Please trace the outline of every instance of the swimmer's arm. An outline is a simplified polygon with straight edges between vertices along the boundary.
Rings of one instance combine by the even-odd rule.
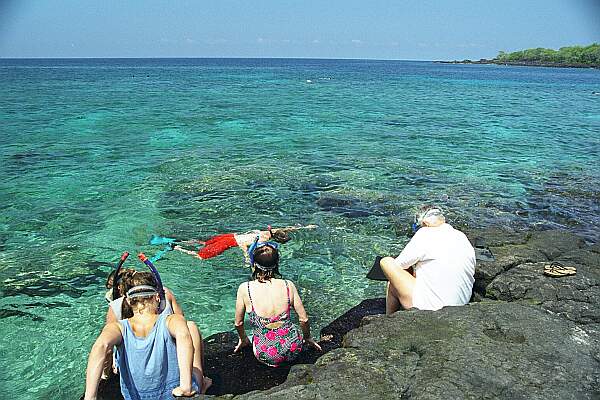
[[[181,315],[175,314],[167,316],[167,328],[172,337],[175,338],[178,363],[180,374],[180,379],[179,386],[184,393],[192,393],[192,374],[193,352],[193,344],[186,321]]]
[[[283,231],[287,233],[287,232],[291,232],[303,229],[315,229],[319,226],[317,225],[312,224],[310,225],[302,226],[296,225],[298,226],[291,226],[279,228],[273,228],[273,230]]]
[[[174,295],[171,290],[165,287],[164,289],[165,291],[165,297],[167,301],[171,304],[173,311],[174,314],[178,314],[179,315],[184,316],[184,314],[183,310],[179,304],[178,304],[176,299]]]
[[[108,350],[113,348],[112,347],[121,343],[122,337],[121,331],[117,322],[106,325],[92,347],[88,359],[86,374],[86,385],[84,399],[87,400],[91,400],[96,399],[98,387],[104,365],[105,358]]]
[[[233,352],[238,352],[241,348],[249,344],[249,340],[245,331],[244,325],[244,321],[246,308],[244,300],[245,289],[244,288],[244,284],[241,284],[238,288],[236,301],[235,322],[235,327],[239,337],[238,343]]]

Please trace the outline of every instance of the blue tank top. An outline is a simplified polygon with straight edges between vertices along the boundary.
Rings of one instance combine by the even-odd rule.
[[[166,323],[167,314],[162,312],[149,334],[145,338],[136,337],[127,319],[119,321],[123,329],[123,341],[117,348],[117,357],[120,375],[121,392],[126,400],[173,400],[172,390],[179,385],[179,372],[175,342],[168,331]]]

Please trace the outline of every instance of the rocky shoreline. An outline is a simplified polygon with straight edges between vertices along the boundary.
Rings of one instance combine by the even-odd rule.
[[[600,69],[600,65],[593,65],[578,63],[571,63],[567,64],[563,63],[536,62],[530,61],[513,61],[511,62],[492,59],[488,59],[472,60],[466,59],[464,60],[442,61],[434,61],[434,63],[447,64],[489,64],[511,66],[519,66],[542,67],[567,68],[585,68]]]
[[[207,374],[216,382],[206,398],[241,399],[294,398],[319,399],[434,399],[445,398],[470,399],[600,399],[600,243],[588,245],[576,235],[562,231],[513,232],[497,229],[466,232],[478,253],[475,288],[471,304],[461,307],[448,307],[436,312],[418,310],[400,311],[389,317],[384,316],[384,299],[365,300],[322,329],[320,342],[324,349],[323,355],[306,351],[294,366],[276,369],[264,367],[256,362],[249,349],[238,355],[231,354],[236,338],[231,332],[214,335],[205,340]],[[577,275],[554,278],[543,275],[543,267],[552,261],[577,268]],[[103,384],[99,398],[109,399],[121,398],[115,378]]]

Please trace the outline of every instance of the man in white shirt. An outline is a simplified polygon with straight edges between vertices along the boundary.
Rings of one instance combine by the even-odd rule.
[[[416,233],[397,258],[387,257],[383,258],[380,263],[382,270],[389,281],[386,298],[386,314],[390,315],[401,307],[405,309],[416,308],[423,310],[437,310],[445,306],[454,306],[467,304],[471,297],[476,263],[474,250],[466,236],[445,222],[445,218],[440,208],[433,206],[425,206],[416,214],[414,227]],[[406,270],[413,266],[414,275]]]

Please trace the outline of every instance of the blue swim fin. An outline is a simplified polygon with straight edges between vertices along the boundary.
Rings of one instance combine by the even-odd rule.
[[[159,251],[151,258],[150,259],[151,262],[154,263],[158,261],[168,252],[173,250],[173,248],[171,245],[167,245],[165,248]]]

